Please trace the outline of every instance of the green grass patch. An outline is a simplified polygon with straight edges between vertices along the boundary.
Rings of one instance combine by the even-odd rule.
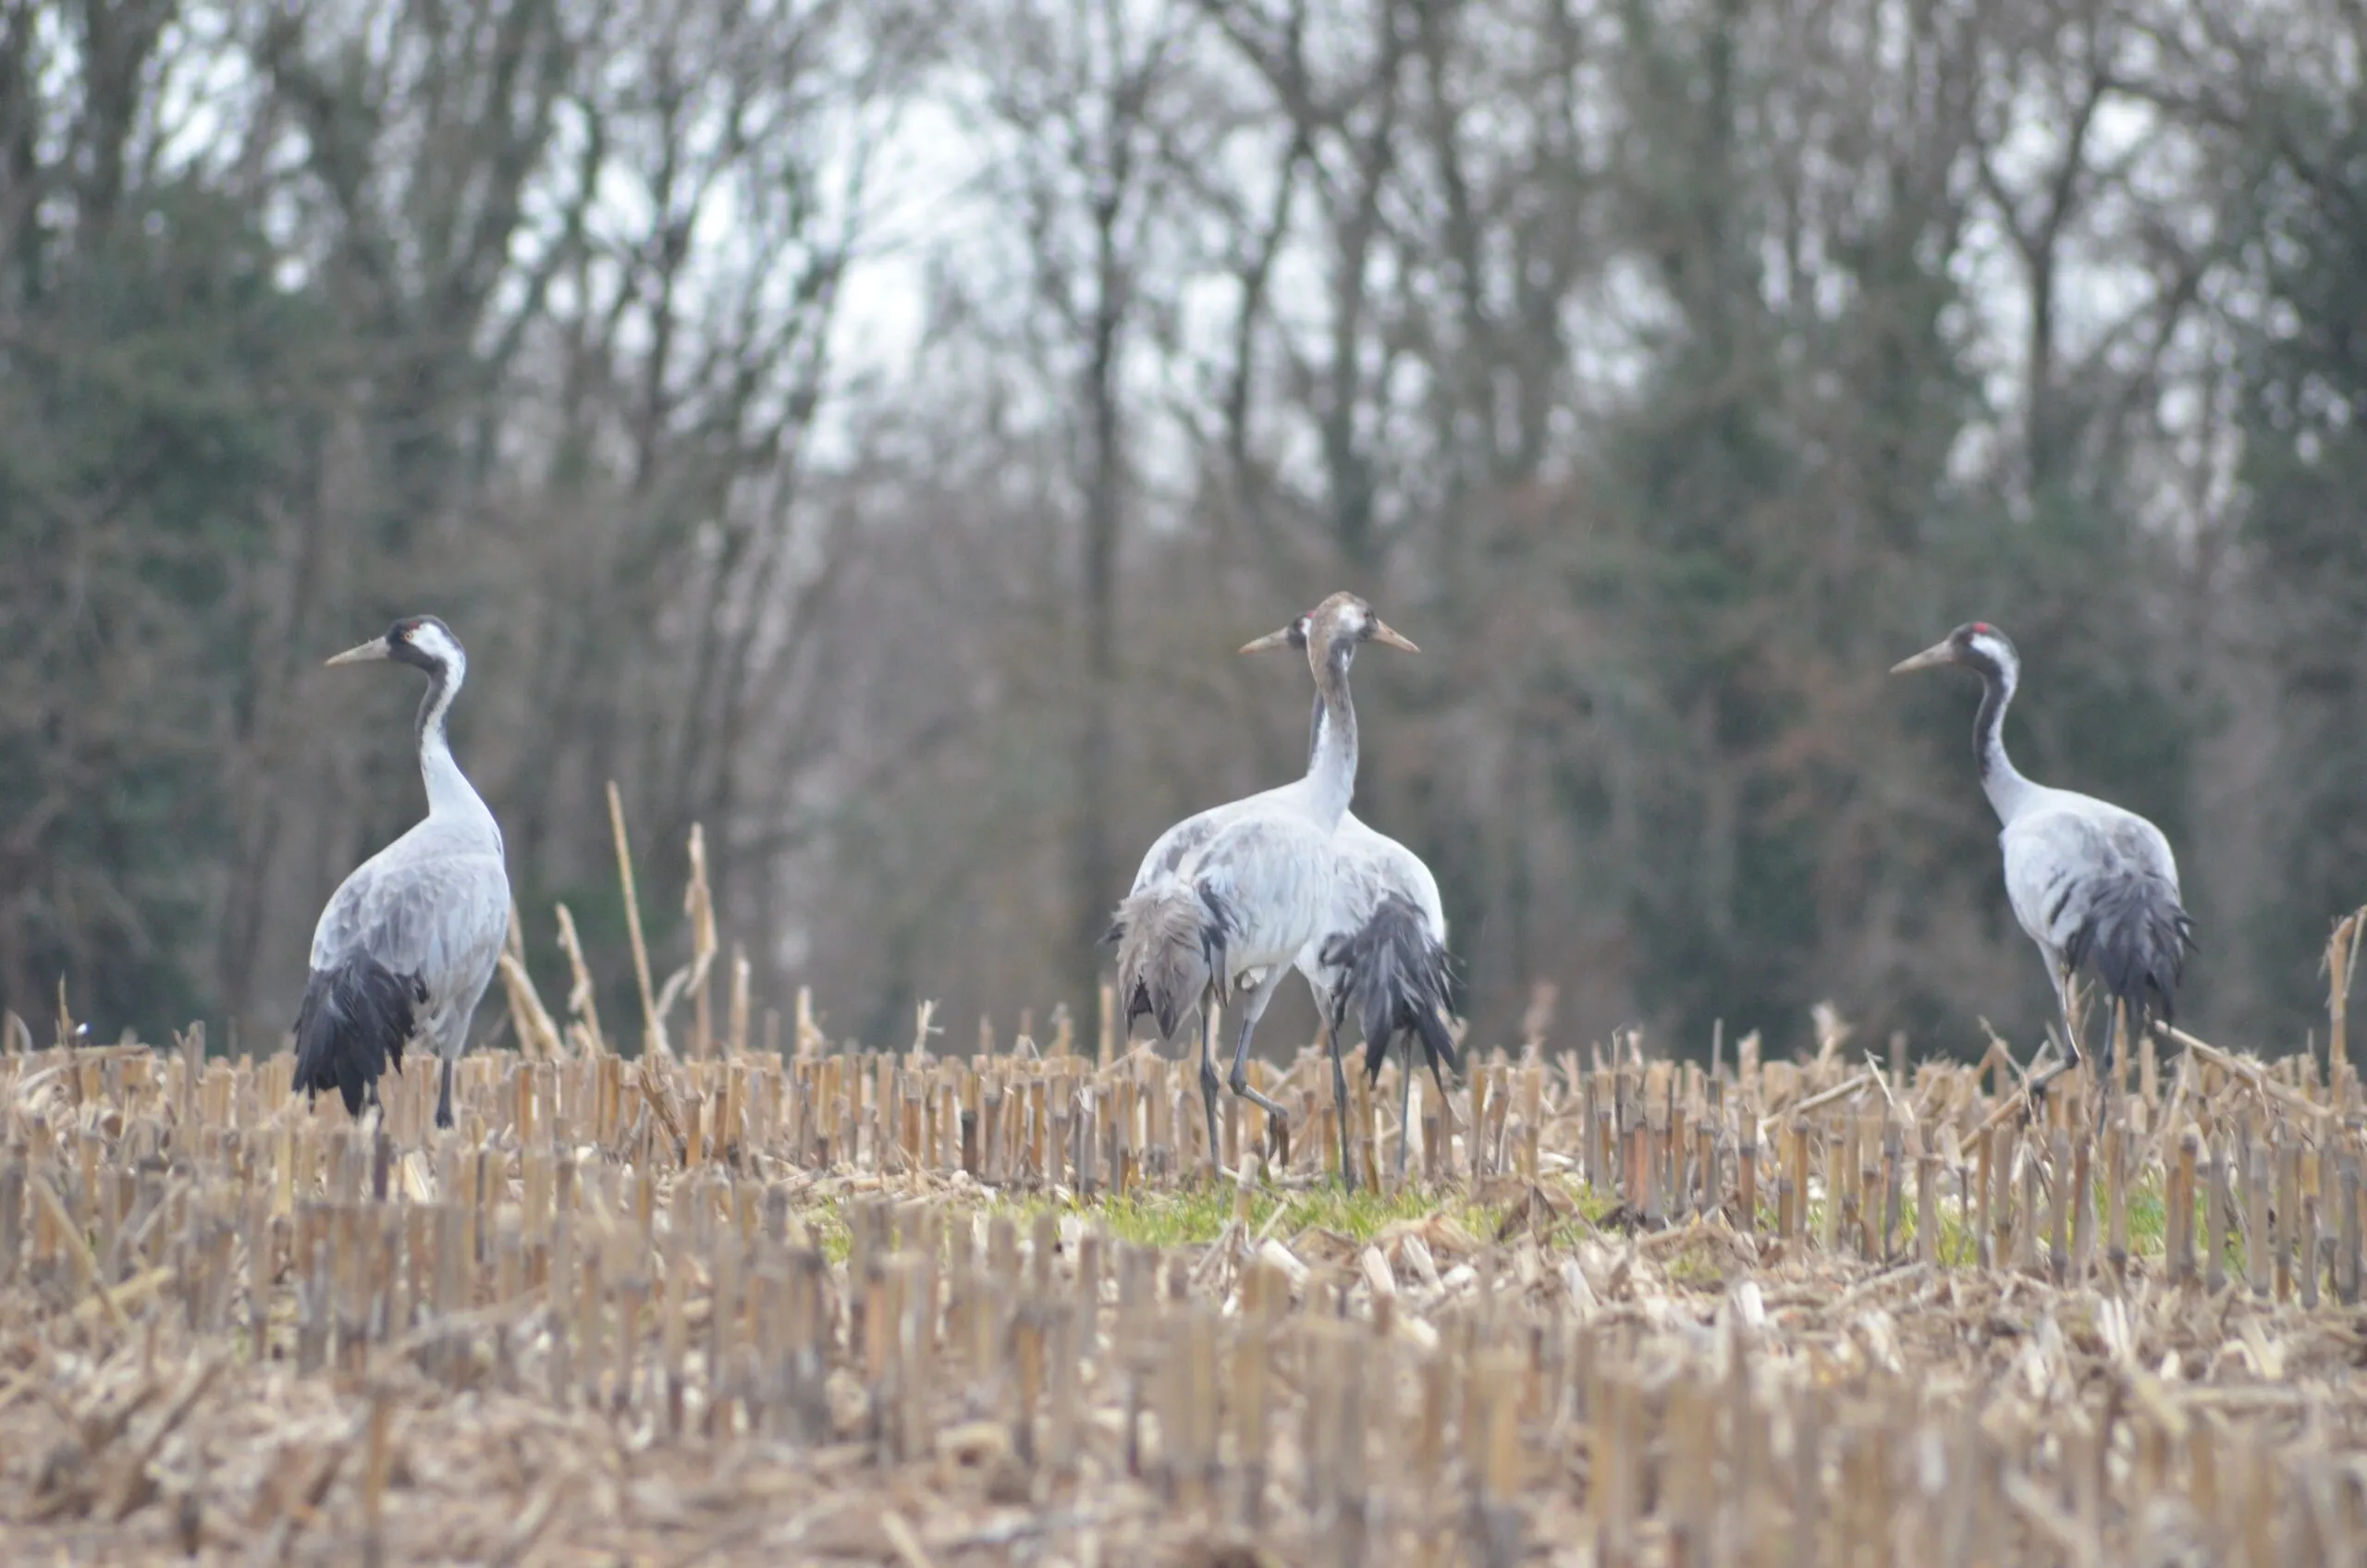
[[[1287,1240],[1309,1230],[1323,1230],[1362,1245],[1393,1223],[1444,1217],[1482,1243],[1493,1241],[1511,1212],[1500,1205],[1474,1202],[1469,1188],[1459,1182],[1434,1188],[1409,1186],[1385,1194],[1331,1184],[1298,1190],[1255,1189],[1247,1204],[1250,1231]],[[1121,1242],[1159,1250],[1205,1245],[1218,1239],[1235,1213],[1236,1188],[1226,1182],[1090,1199],[1005,1191],[987,1206],[989,1216],[1011,1218],[1024,1235],[1040,1215],[1078,1216]],[[1597,1233],[1619,1207],[1614,1193],[1595,1190],[1574,1175],[1546,1175],[1541,1182],[1569,1207],[1539,1211],[1538,1243],[1551,1252],[1567,1251]],[[2168,1222],[2163,1180],[2156,1174],[2131,1184],[2127,1200],[2129,1256],[2158,1260],[2165,1255]],[[1944,1267],[1970,1267],[1978,1257],[1975,1215],[1950,1194],[1939,1206],[1938,1257]],[[821,1204],[798,1215],[828,1258],[841,1263],[849,1255],[851,1239],[846,1214],[837,1204]],[[1680,1254],[1669,1269],[1676,1282],[1710,1285],[1723,1278],[1723,1265]],[[1912,1188],[1906,1193],[1893,1244],[1896,1255],[1913,1256],[1919,1232]],[[1813,1245],[1822,1242],[1826,1204],[1821,1197],[1805,1204],[1801,1229]],[[2241,1273],[2240,1216],[2233,1214],[2223,1251],[2230,1274]],[[2099,1253],[2109,1241],[2108,1211],[2098,1191],[2093,1230]],[[1762,1202],[1757,1231],[1770,1237],[1776,1233],[1776,1205]],[[2199,1254],[2206,1247],[2205,1200],[2198,1194],[2194,1228]],[[2045,1246],[2048,1212],[2042,1198],[2039,1243]]]
[[[1598,1191],[1579,1177],[1566,1176],[1562,1179],[1562,1188],[1573,1200],[1579,1217],[1588,1227],[1600,1227],[1619,1207],[1619,1201],[1614,1192]]]
[[[2150,1181],[2131,1185],[2127,1197],[2127,1214],[2130,1256],[2165,1256],[2168,1223],[2166,1194],[2160,1181]],[[2201,1212],[2198,1208],[2198,1234],[2201,1228]]]
[[[805,1225],[816,1246],[829,1262],[835,1264],[844,1263],[851,1254],[852,1235],[843,1207],[838,1204],[817,1206],[801,1212],[798,1217]]]
[[[1446,1214],[1480,1240],[1490,1239],[1502,1218],[1501,1210],[1469,1202],[1459,1189],[1425,1190],[1409,1187],[1387,1194],[1330,1186],[1296,1191],[1256,1190],[1249,1200],[1250,1231],[1288,1238],[1312,1227],[1334,1231],[1359,1243],[1367,1242],[1392,1222]],[[1007,1194],[997,1199],[987,1212],[1010,1217],[1024,1231],[1039,1214],[1075,1215],[1098,1223],[1118,1241],[1161,1248],[1206,1244],[1217,1239],[1235,1212],[1235,1189],[1228,1183],[1173,1192],[1153,1192],[1084,1201],[1036,1194]]]
[[[1311,1227],[1336,1231],[1360,1243],[1368,1241],[1392,1222],[1444,1215],[1480,1240],[1491,1238],[1502,1217],[1499,1209],[1470,1202],[1459,1189],[1427,1192],[1412,1186],[1380,1195],[1360,1189],[1353,1192],[1338,1187],[1327,1187],[1292,1195],[1282,1206],[1283,1215],[1275,1233],[1288,1235]]]
[[[1721,1290],[1726,1282],[1727,1271],[1724,1262],[1711,1255],[1708,1249],[1697,1245],[1688,1247],[1665,1260],[1662,1267],[1662,1277],[1670,1283],[1681,1287],[1706,1290]]]
[[[2161,1258],[2166,1255],[2167,1213],[2163,1179],[2154,1174],[2131,1183],[2127,1195],[2128,1255],[2133,1258]],[[1938,1205],[1938,1259],[1945,1267],[1971,1266],[1978,1260],[1978,1205],[1961,1205],[1952,1192]],[[1912,1188],[1905,1193],[1894,1244],[1901,1254],[1913,1251],[1918,1238],[1919,1223]],[[2103,1191],[2091,1187],[2094,1237],[2099,1255],[2109,1243],[2109,1208]],[[1807,1203],[1803,1222],[1804,1233],[1813,1241],[1821,1242],[1826,1201],[1818,1197]],[[2037,1225],[2041,1250],[2048,1243],[2051,1210],[2042,1192],[2040,1212],[2027,1221]],[[1771,1205],[1762,1217],[1761,1233],[1772,1233],[1777,1217]],[[2205,1232],[2203,1200],[2198,1196],[2195,1230],[2198,1239]],[[2017,1186],[2014,1201],[2018,1207],[2020,1189]]]

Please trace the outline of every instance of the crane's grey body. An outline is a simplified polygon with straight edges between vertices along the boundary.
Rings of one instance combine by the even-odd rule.
[[[1352,797],[1356,759],[1355,721],[1345,676],[1356,644],[1367,638],[1411,648],[1353,595],[1337,594],[1292,627],[1246,646],[1244,653],[1289,642],[1306,649],[1321,702],[1307,773],[1299,780],[1201,813],[1176,825],[1156,839],[1110,928],[1119,948],[1119,987],[1127,1023],[1148,1013],[1165,1037],[1196,1008],[1201,1019],[1201,1079],[1211,1158],[1219,1148],[1213,1036],[1216,1001],[1237,993],[1245,997],[1229,1086],[1281,1121],[1288,1113],[1247,1084],[1246,1063],[1256,1025],[1298,955],[1322,938],[1339,867],[1332,838]]]
[[[465,655],[448,630],[432,617],[397,623],[386,637],[331,662],[388,657],[427,670],[431,685],[420,711],[416,731],[429,815],[352,872],[333,894],[313,932],[307,995],[298,1021],[298,1088],[337,1088],[351,1110],[376,1097],[376,1079],[389,1060],[399,1072],[404,1047],[422,1042],[440,1060],[437,1125],[450,1126],[452,1066],[466,1047],[471,1022],[496,969],[508,929],[510,902],[499,827],[452,757],[445,732],[445,717],[465,677]]]
[[[2149,821],[2112,803],[2071,791],[2034,787],[2000,832],[2006,890],[2019,925],[2054,963],[2082,946],[2082,935],[2108,925],[2117,937],[2120,928],[2165,901],[2175,905],[2178,899],[2178,877],[2174,855],[2164,835]]]
[[[1291,809],[1296,802],[1275,802],[1274,808],[1235,817],[1182,860],[1172,880],[1192,888],[1200,902],[1213,911],[1222,937],[1224,962],[1215,975],[1224,996],[1244,988],[1269,993],[1295,959],[1318,939],[1331,908],[1336,864],[1331,837],[1337,819],[1327,825],[1321,809]]]
[[[499,834],[487,814],[481,824],[423,820],[363,864],[341,884],[316,925],[310,962],[315,973],[333,973],[339,965],[365,956],[397,975],[415,975],[424,994],[411,1035],[448,1063],[463,1053],[472,1019],[493,976],[508,927],[509,896]]]
[[[2192,925],[2181,904],[2175,856],[2165,836],[2150,821],[2124,808],[2085,794],[2036,784],[2020,775],[2006,753],[2002,734],[2005,715],[2018,684],[2019,658],[2009,640],[1985,622],[1959,626],[1944,642],[1895,666],[1893,673],[1956,663],[1981,673],[1985,690],[1974,729],[1981,783],[2000,823],[2005,887],[2017,921],[2046,958],[2062,1015],[2066,1057],[2032,1082],[2034,1089],[2081,1060],[2071,1004],[2071,978],[2085,964],[2092,963],[2116,1003],[2127,1010],[2131,1035],[2144,1032],[2152,1017],[2170,1020]],[[2113,1059],[2108,1021],[2104,1076],[2108,1081]],[[2100,1120],[2109,1096],[2098,1094]]]

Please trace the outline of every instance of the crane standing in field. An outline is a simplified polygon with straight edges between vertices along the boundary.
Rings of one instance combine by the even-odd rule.
[[[1453,1039],[1445,1023],[1448,997],[1447,926],[1436,880],[1424,862],[1406,846],[1363,823],[1351,809],[1343,812],[1332,840],[1336,862],[1331,898],[1318,937],[1301,949],[1293,962],[1314,995],[1334,1079],[1343,1180],[1355,1183],[1347,1085],[1343,1062],[1342,1031],[1352,1011],[1365,1032],[1367,1076],[1376,1082],[1391,1045],[1402,1035],[1407,1041],[1401,1095],[1397,1174],[1403,1178],[1407,1154],[1406,1125],[1414,1068],[1413,1045],[1418,1039],[1442,1097],[1445,1093],[1444,1071],[1455,1066]],[[1243,655],[1285,646],[1305,649],[1312,627],[1304,616],[1291,626],[1245,645]],[[1324,698],[1318,690],[1310,723],[1310,769],[1324,732]]]
[[[1213,1035],[1219,1000],[1246,991],[1230,1078],[1232,1091],[1286,1121],[1287,1111],[1249,1086],[1245,1068],[1256,1024],[1300,952],[1322,935],[1337,866],[1332,837],[1354,792],[1358,735],[1347,674],[1357,646],[1367,640],[1416,653],[1416,645],[1382,622],[1361,598],[1343,593],[1330,596],[1298,623],[1320,702],[1307,773],[1292,783],[1197,814],[1170,828],[1152,845],[1110,930],[1118,946],[1118,986],[1127,1025],[1148,1014],[1165,1039],[1196,1005],[1201,1014],[1201,1084],[1212,1161],[1219,1148]]]
[[[406,1044],[423,1038],[441,1060],[436,1126],[451,1127],[453,1065],[465,1047],[472,1017],[493,974],[509,926],[509,897],[499,827],[452,756],[446,735],[446,717],[466,677],[466,654],[445,622],[429,615],[396,621],[385,635],[327,660],[329,666],[384,660],[411,665],[430,677],[414,727],[428,806],[427,816],[362,864],[336,890],[319,920],[313,941],[310,978],[297,1020],[295,1087],[313,1095],[335,1088],[353,1116],[377,1101],[377,1083],[390,1060],[399,1072]]]
[[[1894,675],[1948,664],[1970,668],[1983,679],[1984,693],[1974,729],[1981,784],[1999,819],[2006,889],[2017,921],[2046,957],[2062,1015],[2066,1057],[2030,1083],[2035,1091],[2081,1060],[2071,1003],[2073,974],[2091,958],[2116,1006],[2125,1009],[2132,1039],[2142,1034],[2153,1017],[2169,1022],[2187,947],[2191,946],[2191,921],[2181,906],[2175,857],[2164,835],[2152,823],[2128,810],[2084,794],[2042,786],[2026,779],[2008,759],[2001,735],[2005,715],[2017,689],[2020,661],[2011,641],[1986,622],[1957,626],[1943,642],[1894,666]],[[2113,1061],[2112,1033],[2108,1025],[2097,1107],[2102,1119]]]

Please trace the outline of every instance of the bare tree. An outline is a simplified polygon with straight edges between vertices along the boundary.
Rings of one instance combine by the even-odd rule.
[[[1075,453],[1076,514],[1073,614],[1069,860],[1072,929],[1078,952],[1067,980],[1079,998],[1092,994],[1098,940],[1110,904],[1122,889],[1112,829],[1116,708],[1122,678],[1119,624],[1122,548],[1131,504],[1130,352],[1146,308],[1145,281],[1173,222],[1191,98],[1184,56],[1192,18],[1182,6],[1134,6],[1111,0],[1003,6],[977,19],[997,40],[986,101],[1012,141],[1001,174],[1023,216],[1032,291],[1049,350],[1068,372]]]

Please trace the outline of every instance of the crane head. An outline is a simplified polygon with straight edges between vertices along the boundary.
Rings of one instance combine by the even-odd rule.
[[[362,662],[388,661],[406,663],[433,674],[439,670],[454,673],[464,667],[465,656],[457,639],[441,619],[432,615],[404,618],[394,622],[385,634],[329,658],[325,664],[331,667]]]
[[[1993,626],[1982,620],[1959,625],[1944,640],[1893,666],[1890,673],[1900,674],[1946,665],[1967,666],[1988,675],[2003,675],[2017,667],[2017,656],[2010,641]]]
[[[1311,666],[1318,666],[1333,656],[1352,655],[1355,646],[1367,640],[1411,653],[1419,653],[1418,646],[1381,620],[1367,603],[1353,594],[1343,592],[1334,594],[1287,626],[1245,644],[1238,652],[1246,655],[1286,646],[1306,652]]]

